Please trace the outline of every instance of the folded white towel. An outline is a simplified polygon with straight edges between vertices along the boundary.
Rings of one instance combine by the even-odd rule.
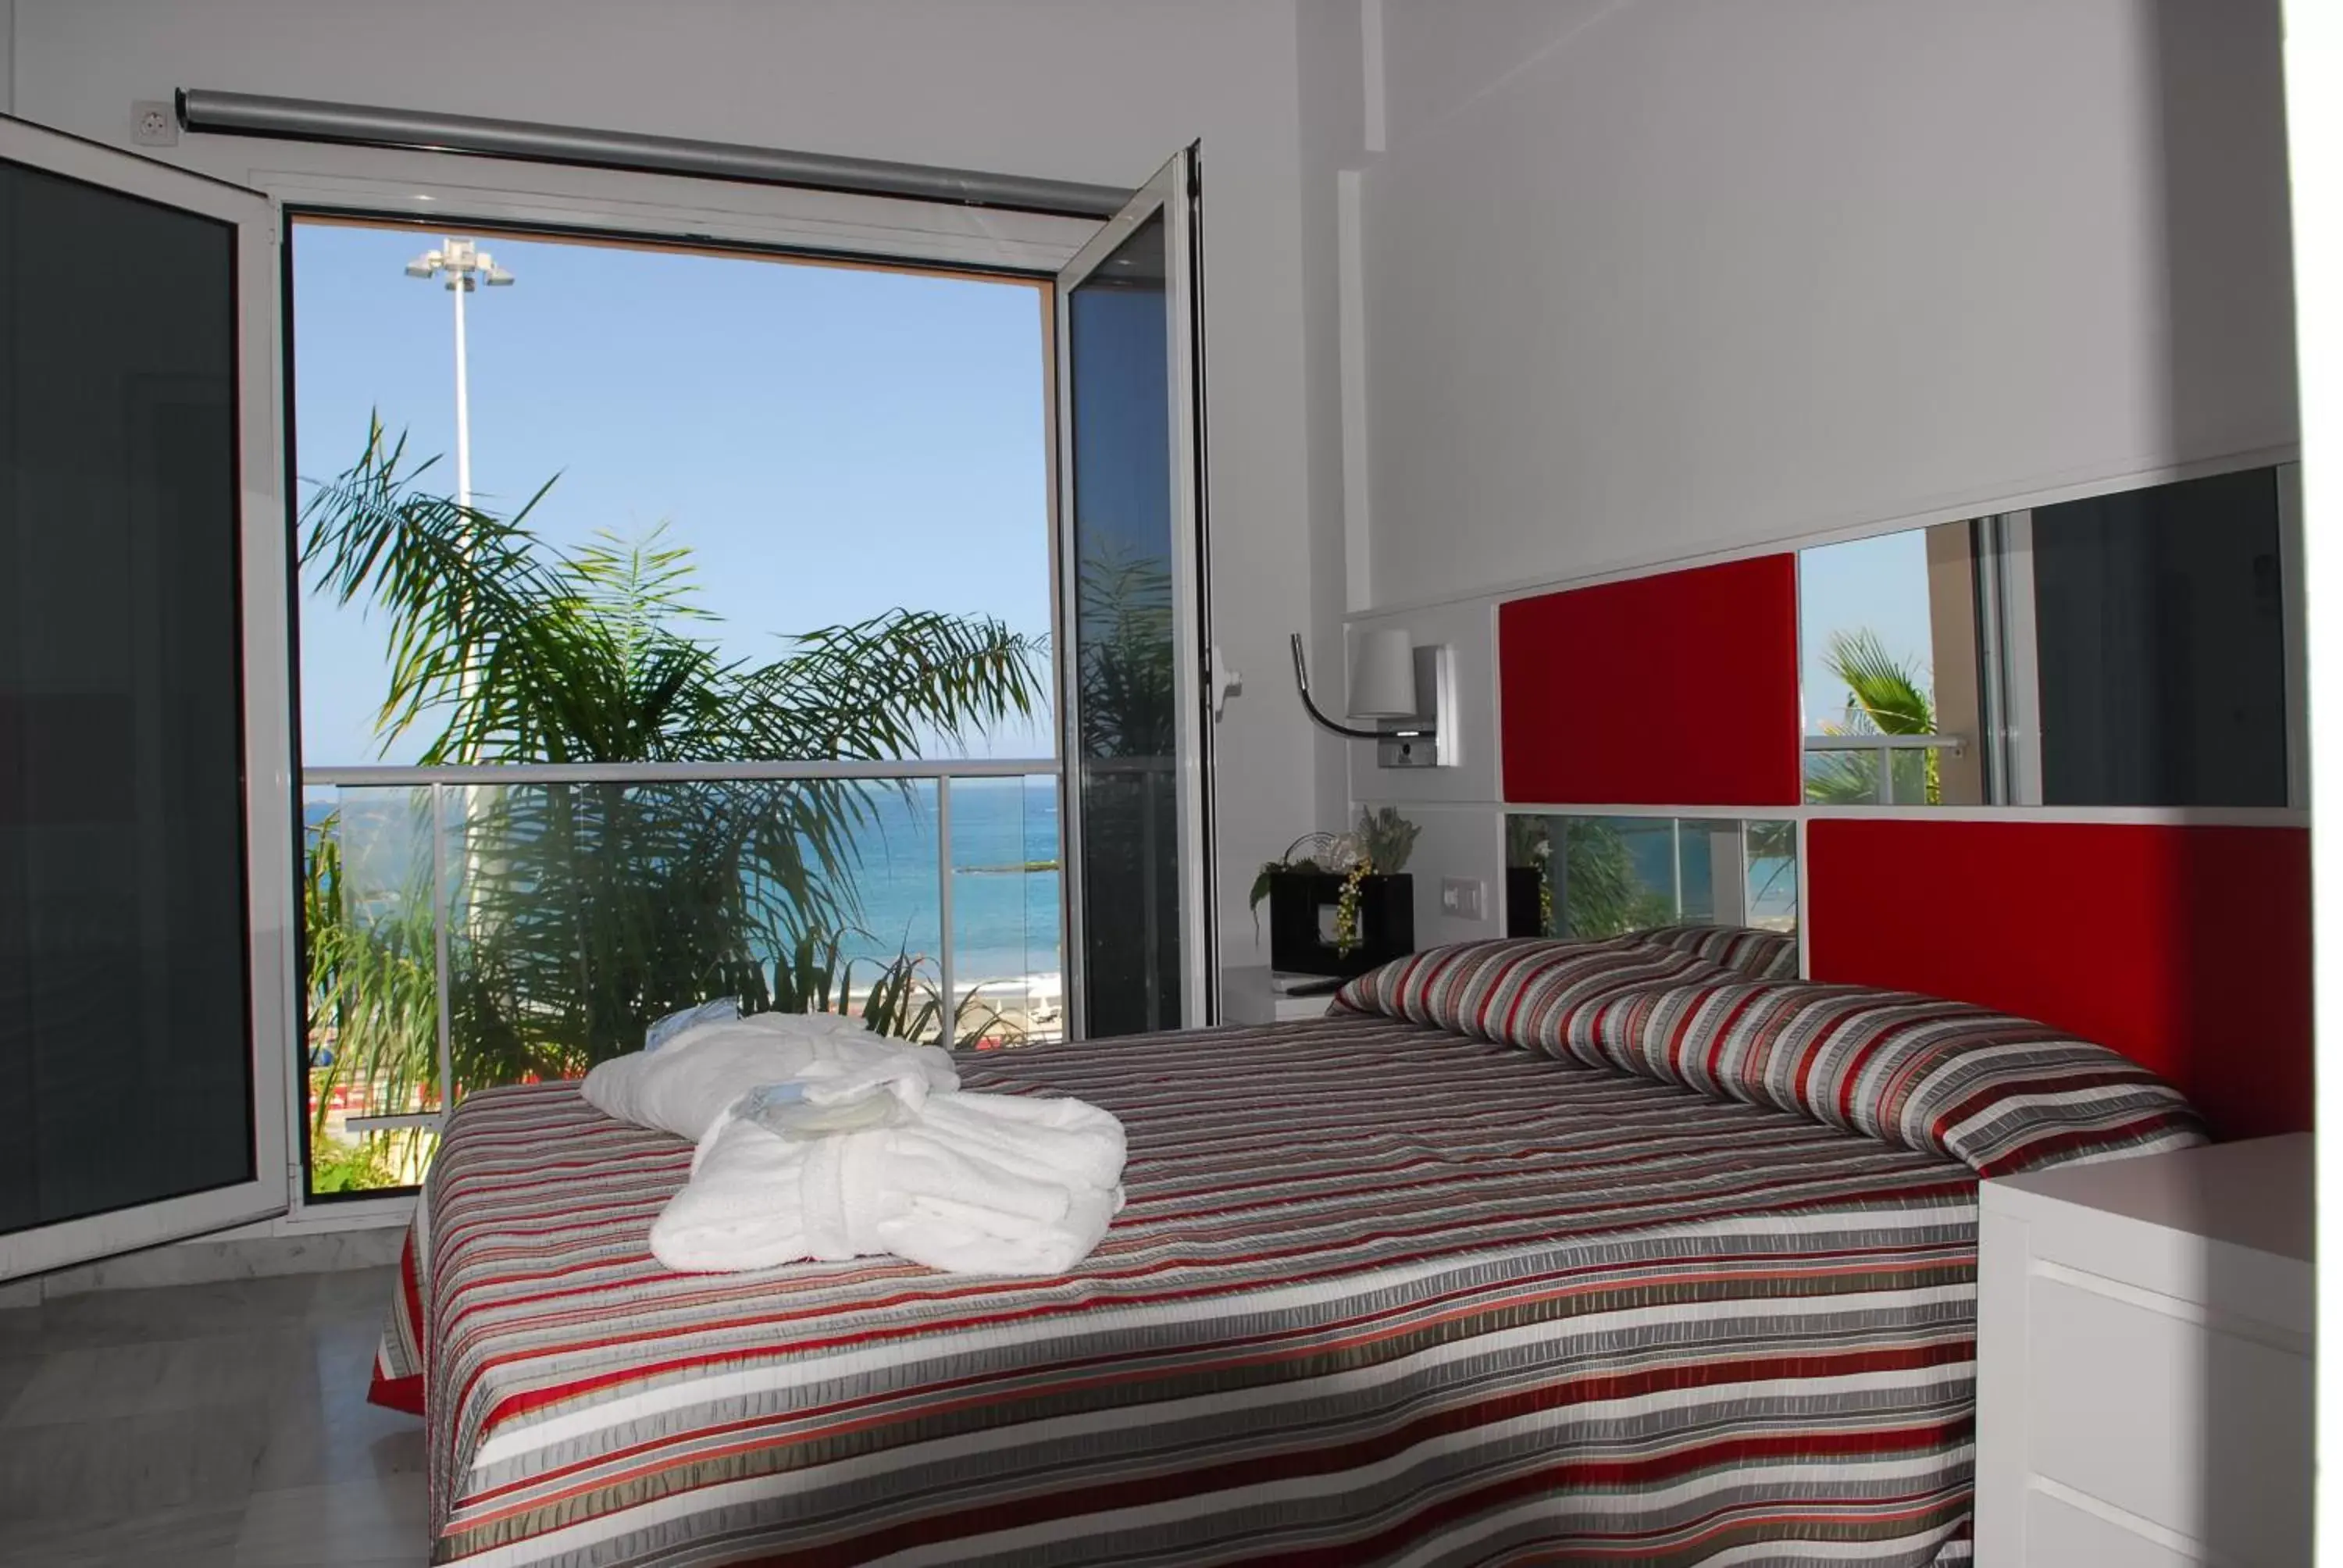
[[[711,1127],[696,1151],[693,1176],[651,1227],[651,1250],[667,1267],[684,1271],[726,1271],[771,1267],[794,1261],[889,1253],[942,1270],[1024,1275],[1063,1273],[1097,1245],[1122,1202],[1123,1129],[1112,1115],[1080,1101],[931,1091],[916,1109],[876,1086],[808,1114],[792,1108],[789,1096],[754,1096],[730,1108]]]
[[[825,1014],[799,1015],[767,1013],[701,1023],[672,1038],[656,1051],[637,1052],[596,1065],[581,1087],[588,1101],[617,1119],[699,1141],[734,1101],[759,1086],[786,1082],[801,1083],[805,1098],[817,1102],[882,1091],[915,1107],[933,1090],[951,1090],[959,1082],[948,1051],[871,1034],[859,1019]]]

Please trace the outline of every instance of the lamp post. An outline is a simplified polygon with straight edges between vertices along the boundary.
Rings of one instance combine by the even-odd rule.
[[[458,504],[468,515],[472,506],[469,441],[466,298],[478,285],[510,286],[515,279],[471,238],[450,236],[441,246],[410,261],[404,269],[408,276],[424,279],[441,278],[453,298]],[[472,785],[462,789],[462,814],[465,826],[467,890],[476,884],[478,860],[472,849],[470,828],[476,815],[477,801]],[[441,829],[437,787],[434,788],[435,865],[444,865],[444,855],[436,848]],[[477,678],[468,660],[458,683],[464,699],[471,697]],[[444,914],[447,903],[444,892],[435,895]],[[444,973],[446,956],[443,950],[439,958]],[[443,1037],[447,1028],[444,1016],[441,1024]]]
[[[473,239],[450,236],[439,249],[431,250],[407,264],[405,270],[408,276],[425,279],[445,277],[444,286],[452,295],[454,311],[456,442],[458,504],[468,511],[472,503],[469,450],[466,298],[480,283],[491,286],[510,286],[515,280],[513,275],[498,265]]]

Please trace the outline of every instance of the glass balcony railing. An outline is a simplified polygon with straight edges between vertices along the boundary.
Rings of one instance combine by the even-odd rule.
[[[1602,939],[1640,930],[1686,923],[1745,926],[1795,932],[1798,910],[1798,835],[1793,820],[1654,817],[1571,817],[1513,813],[1506,818],[1506,934]]]
[[[445,1111],[480,1087],[580,1076],[597,1061],[637,1049],[655,1019],[718,997],[739,996],[749,1009],[854,1012],[887,1033],[981,1050],[1060,1036],[1063,1030],[1057,768],[1048,760],[934,763],[317,769],[304,775],[308,1171],[312,1195],[382,1191],[418,1181]]]
[[[1963,737],[1936,735],[1808,735],[1803,737],[1805,797],[1808,804],[1853,805],[1918,805],[1937,803],[1937,754],[1963,752],[1967,743]]]

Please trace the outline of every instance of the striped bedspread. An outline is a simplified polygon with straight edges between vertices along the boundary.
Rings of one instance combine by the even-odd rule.
[[[387,1400],[426,1386],[437,1561],[487,1564],[942,1563],[1926,1563],[1968,1555],[1976,1180],[1966,1168],[1780,1112],[1383,1018],[1342,1013],[1323,1021],[1029,1049],[973,1060],[968,1089],[1078,1095],[1119,1113],[1130,1131],[1129,1207],[1073,1275],[1032,1281],[939,1274],[882,1258],[719,1277],[669,1274],[648,1254],[647,1228],[687,1173],[688,1145],[602,1118],[565,1084],[480,1091],[453,1117],[409,1241],[409,1293],[387,1332],[377,1377]]]

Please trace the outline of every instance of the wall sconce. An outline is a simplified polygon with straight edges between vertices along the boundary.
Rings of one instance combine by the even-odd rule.
[[[1318,709],[1312,696],[1302,634],[1292,634],[1291,644],[1297,687],[1306,712],[1320,727],[1347,738],[1378,742],[1377,766],[1387,768],[1454,766],[1454,741],[1448,718],[1455,711],[1453,650],[1443,644],[1416,648],[1405,629],[1376,628],[1355,633],[1350,673],[1348,717],[1379,721],[1375,728],[1364,729],[1335,721]]]

